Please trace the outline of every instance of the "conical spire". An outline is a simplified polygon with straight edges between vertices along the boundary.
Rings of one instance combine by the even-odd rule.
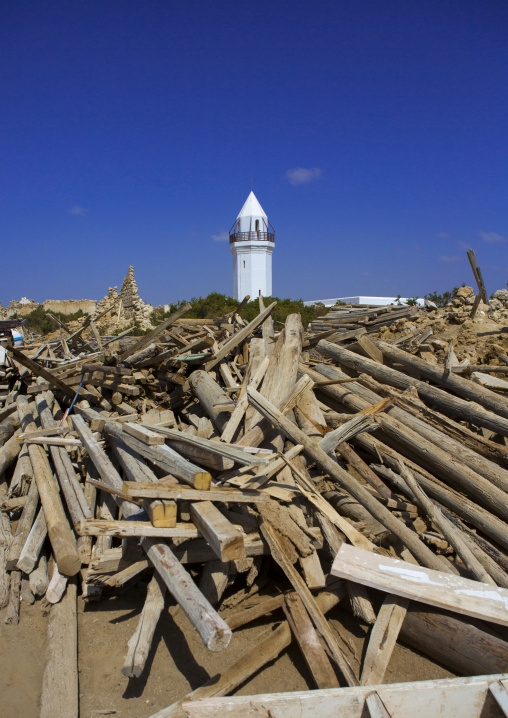
[[[255,217],[267,219],[267,215],[265,213],[252,189],[237,217],[239,219],[245,217]]]

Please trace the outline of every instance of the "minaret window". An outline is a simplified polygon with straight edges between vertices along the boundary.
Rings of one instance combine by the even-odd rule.
[[[245,266],[245,261],[243,261],[243,268],[245,268],[246,264]]]
[[[256,219],[255,222],[255,231],[258,232],[259,232],[259,219]]]

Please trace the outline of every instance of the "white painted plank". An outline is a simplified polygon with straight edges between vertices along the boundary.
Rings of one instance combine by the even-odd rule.
[[[331,572],[334,575],[393,594],[462,614],[508,626],[508,590],[476,581],[414,565],[402,560],[388,558],[343,543],[336,557]]]
[[[489,692],[489,685],[507,678],[508,674],[401,683],[373,686],[360,686],[322,690],[202,699],[198,701],[190,701],[183,704],[184,714],[190,718],[248,718],[270,716],[274,718],[338,718],[363,718],[366,714],[366,697],[376,691],[391,718],[434,718],[441,716],[448,718],[498,718],[499,713]],[[168,718],[174,714],[163,709],[151,718]]]

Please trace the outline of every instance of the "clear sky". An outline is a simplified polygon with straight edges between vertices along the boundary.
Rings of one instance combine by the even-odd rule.
[[[171,0],[18,0],[0,5],[0,242],[2,303],[25,296],[41,301],[48,298],[102,298],[110,286],[119,285],[132,263],[142,298],[154,304],[216,292],[232,294],[232,258],[225,237],[248,194],[253,176],[254,190],[277,232],[273,260],[273,292],[277,296],[310,299],[358,294],[414,296],[474,281],[464,251],[473,246],[489,292],[504,287],[508,277],[508,3],[504,0],[277,0],[252,2],[225,0],[178,2]]]

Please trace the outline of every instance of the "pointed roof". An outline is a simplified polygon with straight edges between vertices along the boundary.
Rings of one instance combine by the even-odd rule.
[[[237,219],[244,217],[261,217],[267,220],[267,216],[264,211],[259,202],[253,191],[251,191],[246,200],[240,212],[237,217]]]

